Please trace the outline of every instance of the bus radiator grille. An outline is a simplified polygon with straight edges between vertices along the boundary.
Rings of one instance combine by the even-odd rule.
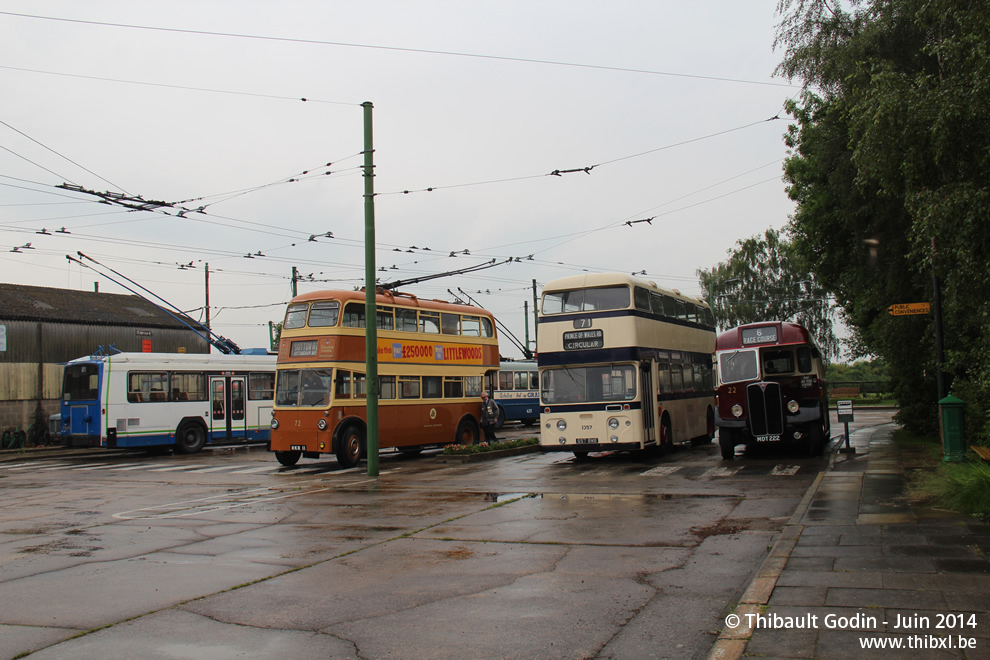
[[[749,415],[750,432],[755,436],[776,435],[783,435],[783,411],[780,385],[776,382],[751,384],[747,388],[747,400]]]

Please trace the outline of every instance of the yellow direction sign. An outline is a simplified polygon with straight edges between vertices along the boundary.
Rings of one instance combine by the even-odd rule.
[[[931,305],[930,303],[925,302],[921,303],[895,304],[888,307],[888,313],[895,316],[906,315],[910,315],[929,314]]]

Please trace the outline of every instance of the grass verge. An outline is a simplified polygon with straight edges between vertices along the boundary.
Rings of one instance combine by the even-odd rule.
[[[944,463],[941,459],[941,444],[937,438],[916,436],[900,428],[895,434],[894,440],[903,447],[912,450],[917,462],[909,475],[909,494],[915,501],[927,501],[938,507],[971,515],[990,516],[990,466],[971,451],[967,453],[967,461],[955,463]]]

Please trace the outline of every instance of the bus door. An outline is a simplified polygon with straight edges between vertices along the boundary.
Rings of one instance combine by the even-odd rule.
[[[245,407],[246,379],[242,376],[234,377],[230,376],[224,377],[210,376],[211,405],[211,439],[242,441],[247,440],[247,423]]]
[[[68,424],[70,431],[70,438],[68,446],[84,446],[92,444],[94,438],[98,443],[101,433],[100,407],[98,403],[88,405],[84,404],[70,405],[62,409],[68,412]]]
[[[652,367],[650,362],[643,362],[640,366],[640,387],[642,406],[643,429],[644,433],[643,442],[648,445],[656,442],[656,392],[653,385]]]

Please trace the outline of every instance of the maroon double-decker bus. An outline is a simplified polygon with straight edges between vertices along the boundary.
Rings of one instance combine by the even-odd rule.
[[[792,443],[805,449],[812,455],[819,454],[831,438],[825,372],[821,352],[810,333],[801,325],[788,322],[763,322],[738,326],[719,335],[716,342],[717,391],[716,402],[716,423],[719,427],[719,440],[722,459],[733,460],[736,446],[769,443]]]

